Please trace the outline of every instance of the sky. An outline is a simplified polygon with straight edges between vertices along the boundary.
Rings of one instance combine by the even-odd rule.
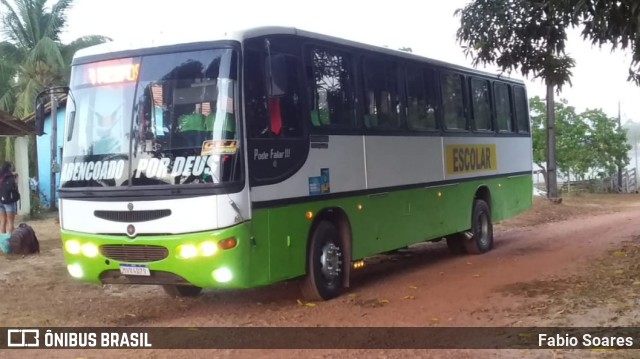
[[[370,1],[324,0],[315,2],[280,0],[261,1],[251,0],[218,1],[214,0],[183,0],[176,2],[157,0],[76,0],[68,15],[68,24],[61,40],[68,42],[85,35],[104,35],[116,41],[139,41],[189,32],[204,34],[216,34],[232,29],[266,25],[293,26],[298,28],[366,43],[394,48],[411,47],[415,54],[470,67],[472,60],[464,55],[455,35],[460,19],[454,16],[454,10],[464,7],[468,0],[427,0],[419,2],[414,0]],[[579,110],[602,108],[609,116],[617,117],[620,103],[622,121],[631,120],[640,123],[640,87],[626,81],[631,56],[622,52],[611,53],[610,48],[599,49],[582,40],[577,30],[570,34],[566,52],[576,60],[577,65],[573,70],[572,86],[564,86],[560,95]],[[530,96],[545,97],[546,91],[544,84],[539,79],[525,78]],[[491,67],[478,67],[478,69],[496,73],[498,69]],[[518,73],[511,73],[513,78],[523,78]]]

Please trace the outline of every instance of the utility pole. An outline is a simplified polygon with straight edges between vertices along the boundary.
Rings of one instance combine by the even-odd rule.
[[[554,85],[547,81],[547,94],[546,98],[547,104],[547,184],[548,188],[547,195],[550,200],[554,201],[558,201],[558,192],[556,166],[556,147],[555,124],[555,116],[554,109],[555,105],[554,94]]]
[[[618,164],[618,187],[620,193],[622,190],[622,166],[619,161]],[[620,100],[618,103],[618,130],[621,130],[621,111]]]
[[[635,176],[634,180],[635,186],[635,191],[639,190],[638,189],[638,143],[637,134],[638,133],[634,132],[634,136],[635,162],[635,167],[634,172]]]
[[[51,177],[50,200],[50,207],[49,209],[53,211],[57,208],[56,203],[56,173],[58,172],[57,157],[57,100],[55,95],[52,90],[51,97]]]

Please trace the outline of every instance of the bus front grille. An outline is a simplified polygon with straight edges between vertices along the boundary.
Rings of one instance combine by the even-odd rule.
[[[129,211],[116,211],[98,210],[94,211],[94,216],[106,220],[110,221],[132,223],[150,221],[160,219],[171,215],[171,209],[161,209],[159,210],[151,210]]]
[[[168,254],[168,250],[164,247],[160,246],[134,245],[104,245],[99,248],[102,255],[110,259],[125,262],[149,262],[158,261],[167,258]]]

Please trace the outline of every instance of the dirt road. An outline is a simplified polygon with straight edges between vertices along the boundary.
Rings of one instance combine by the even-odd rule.
[[[640,270],[636,264],[640,254],[640,196],[590,196],[567,200],[561,206],[538,201],[533,209],[517,218],[495,226],[495,250],[480,256],[455,256],[449,253],[444,242],[425,244],[370,261],[364,269],[354,275],[351,288],[340,298],[327,302],[300,305],[297,284],[292,282],[265,288],[241,291],[209,291],[199,298],[188,300],[169,298],[158,287],[138,286],[96,286],[74,282],[66,273],[56,226],[52,219],[32,223],[41,241],[41,256],[22,258],[1,256],[0,264],[0,327],[15,326],[366,326],[571,326],[638,325],[640,314],[635,308],[640,291]],[[46,353],[47,357],[109,356],[162,357],[166,355],[185,357],[207,356],[224,357],[351,357],[370,356],[395,358],[418,355],[432,358],[525,357],[531,358],[609,357],[638,354],[630,351],[613,353],[556,351],[321,351],[227,351],[146,351],[58,351]],[[11,357],[46,354],[41,351],[6,352]]]

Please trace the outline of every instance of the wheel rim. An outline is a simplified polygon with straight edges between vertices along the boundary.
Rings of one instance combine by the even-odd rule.
[[[321,255],[320,260],[321,268],[321,272],[323,276],[329,285],[333,284],[339,276],[341,271],[342,261],[341,259],[342,255],[341,249],[333,243],[329,242],[323,246]]]
[[[488,247],[490,239],[489,236],[489,221],[488,217],[486,213],[482,212],[479,216],[477,225],[476,232],[479,236],[478,240],[478,244],[483,247]]]

